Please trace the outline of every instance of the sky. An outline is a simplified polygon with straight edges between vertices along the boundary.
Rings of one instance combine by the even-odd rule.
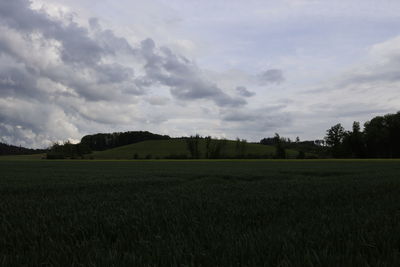
[[[321,139],[332,125],[340,122],[349,130],[353,121],[364,123],[375,116],[398,112],[400,104],[400,1],[344,0],[333,1],[317,0],[250,1],[138,0],[0,0],[0,142],[36,148],[45,148],[56,142],[67,141],[78,142],[82,136],[95,133],[145,130],[175,137],[197,134],[229,139],[240,138],[255,141],[278,133],[282,136],[304,140]]]

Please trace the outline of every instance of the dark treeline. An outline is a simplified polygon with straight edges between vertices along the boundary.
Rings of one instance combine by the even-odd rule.
[[[196,159],[202,158],[211,159],[282,159],[287,158],[286,148],[288,148],[287,143],[289,139],[281,137],[277,134],[272,138],[272,142],[267,144],[275,147],[275,153],[257,154],[259,153],[251,153],[251,148],[249,154],[248,144],[247,140],[238,138],[234,141],[230,141],[226,139],[217,139],[210,136],[203,137],[197,134],[189,137],[185,137],[187,150],[189,153],[189,158]],[[303,159],[305,157],[305,153],[301,153]],[[233,148],[231,143],[229,146],[229,142],[234,142]],[[263,138],[266,140],[270,138]],[[170,158],[174,158],[172,155]]]
[[[197,134],[195,136],[191,136],[187,138],[185,138],[187,147],[191,158],[195,159],[204,158],[211,159],[226,158],[227,156],[225,152],[227,145],[227,140],[225,139],[217,140],[219,139],[214,139],[210,136],[202,137]],[[247,142],[244,140],[237,139],[236,143],[236,147],[237,157],[240,157],[239,153],[244,153],[245,149]],[[202,151],[201,146],[201,140],[204,147],[204,151]]]
[[[359,122],[354,122],[351,131],[346,131],[340,123],[333,126],[327,130],[325,140],[332,157],[339,158],[400,158],[400,112],[393,114],[389,114],[382,116],[378,116],[369,121],[364,124],[364,128],[362,131]]]
[[[287,158],[286,150],[288,149],[297,150],[298,152],[297,158],[301,159],[308,158],[325,158],[329,156],[326,151],[325,144],[324,140],[305,141],[301,141],[298,136],[294,141],[289,138],[282,137],[276,133],[274,137],[270,137],[264,138],[260,140],[260,144],[274,146],[276,151],[274,157],[274,158],[281,159]]]
[[[160,135],[151,133],[147,131],[130,131],[128,132],[102,133],[92,135],[88,135],[84,136],[81,140],[81,144],[85,144],[92,150],[100,151],[117,147],[131,144],[149,140],[161,140],[170,139],[170,137],[166,135]]]
[[[275,148],[275,153],[274,158],[280,159],[284,159],[287,158],[286,151],[286,150],[291,142],[292,141],[288,138],[282,137],[277,133],[276,132],[274,137],[270,137],[264,138],[260,141],[260,144],[265,145],[274,146]]]
[[[48,153],[47,151],[46,158],[49,159],[71,159],[84,158],[85,153],[86,154],[90,154],[92,151],[88,145],[80,143],[78,144],[73,144],[68,141],[61,144],[55,143],[50,147]]]
[[[44,153],[47,151],[43,149],[33,149],[25,148],[20,146],[16,146],[10,145],[4,143],[0,143],[0,155],[18,155],[37,154]]]
[[[56,143],[51,146],[47,154],[47,159],[64,159],[68,158],[72,159],[77,158],[83,158],[84,155],[92,153],[92,151],[100,151],[117,147],[131,144],[149,140],[157,140],[170,139],[170,137],[165,135],[161,135],[155,134],[145,131],[129,131],[129,132],[101,133],[96,134],[92,135],[87,135],[82,138],[80,144],[73,144],[68,141],[62,144]]]

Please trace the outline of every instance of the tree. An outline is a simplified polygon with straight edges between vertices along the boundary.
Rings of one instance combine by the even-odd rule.
[[[200,157],[199,144],[200,137],[199,134],[194,135],[196,136],[190,136],[190,137],[186,139],[187,149],[188,149],[191,156],[191,157],[196,159]]]
[[[333,157],[343,157],[345,153],[344,152],[343,146],[342,146],[344,138],[345,138],[346,134],[345,130],[340,123],[333,126],[329,129],[328,128],[326,136],[325,138],[326,144],[330,147],[331,151]]]
[[[327,134],[325,138],[326,144],[331,147],[339,146],[342,142],[345,135],[345,130],[340,123],[333,126],[329,129],[327,130]]]
[[[364,124],[365,143],[368,157],[382,157],[386,158],[393,157],[400,158],[400,112],[394,114],[388,114],[384,116],[378,116],[369,121]]]
[[[236,156],[240,158],[241,158],[245,157],[247,146],[247,140],[238,138],[236,140]]]
[[[205,139],[206,152],[205,155],[206,158],[210,158],[211,153],[210,149],[211,151],[211,149],[210,145],[211,147],[212,137],[210,136],[206,136]]]
[[[275,139],[272,137],[266,137],[268,138],[264,138],[260,140],[260,144],[265,145],[275,145]]]
[[[368,156],[369,157],[377,158],[388,157],[387,152],[389,144],[388,142],[389,133],[384,116],[378,116],[369,121],[364,124],[365,138]]]
[[[283,142],[284,142],[281,137],[280,137],[278,133],[275,133],[274,140],[276,150],[275,153],[275,158],[280,159],[285,159],[286,157],[286,152],[283,146]]]
[[[390,153],[390,157],[396,158],[400,158],[400,112],[399,112],[395,114],[389,114],[385,116],[386,121],[389,133],[388,136],[388,141],[390,145],[389,148]]]
[[[363,132],[362,132],[360,127],[360,123],[355,121],[353,124],[352,131],[347,133],[344,138],[343,142],[344,148],[346,152],[347,155],[353,158],[361,158],[365,157],[365,148]]]
[[[217,159],[218,158],[222,158],[224,155],[224,151],[226,147],[227,143],[227,140],[225,139],[221,139],[223,140],[213,140],[213,141],[210,146],[210,153],[209,158]]]
[[[300,150],[297,156],[297,159],[305,159],[306,157],[304,151],[302,151]]]

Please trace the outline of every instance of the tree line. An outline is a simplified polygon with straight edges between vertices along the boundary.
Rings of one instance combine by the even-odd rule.
[[[0,155],[18,155],[37,154],[44,153],[47,151],[44,149],[31,149],[20,146],[8,145],[10,144],[2,143],[0,141]]]
[[[195,135],[185,138],[186,144],[187,149],[191,158],[196,159],[202,158],[211,159],[228,158],[226,157],[237,158],[245,158],[247,149],[247,140],[243,139],[237,138],[235,142],[235,155],[227,155],[226,151],[228,142],[226,139],[214,139],[210,136],[202,137],[198,134]],[[205,150],[203,152],[202,146]]]
[[[92,151],[90,147],[86,144],[85,143],[73,144],[68,141],[67,141],[62,144],[56,143],[55,143],[50,147],[46,155],[47,160],[48,159],[73,159],[84,158],[84,155],[92,153]]]
[[[109,149],[117,147],[140,142],[148,140],[161,140],[170,139],[170,137],[166,135],[160,135],[151,133],[147,131],[130,131],[126,132],[102,133],[91,135],[87,135],[82,138],[80,143],[76,144],[73,144],[68,141],[61,144],[55,143],[48,149],[47,156],[48,159],[83,158],[84,155],[92,153],[92,151],[100,151]]]
[[[81,144],[85,144],[92,150],[100,151],[109,149],[117,147],[149,140],[166,140],[172,138],[167,135],[154,134],[150,132],[146,131],[130,131],[126,132],[104,133],[100,133],[92,135],[88,135],[84,136],[81,140]]]
[[[339,123],[327,130],[325,140],[329,151],[332,157],[337,158],[400,158],[400,112],[393,114],[387,114],[383,116],[378,116],[365,123],[362,130],[359,122],[354,122],[351,131],[346,131],[343,126]]]
[[[299,137],[294,140],[289,139],[291,138],[282,137],[277,133],[275,133],[274,137],[268,137],[261,139],[259,143],[263,145],[275,146],[275,153],[273,158],[279,159],[283,159],[287,158],[287,150],[289,149],[298,151],[296,158],[300,159],[311,158],[324,158],[328,157],[326,152],[324,148],[325,140],[301,141]]]

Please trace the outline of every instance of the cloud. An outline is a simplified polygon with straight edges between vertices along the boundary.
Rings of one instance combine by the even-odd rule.
[[[339,83],[341,86],[360,85],[364,84],[375,85],[384,85],[400,83],[400,51],[399,47],[400,43],[400,36],[381,43],[373,45],[369,50],[369,56],[368,61],[365,65],[346,71],[340,79]]]
[[[269,69],[257,75],[260,85],[275,84],[279,84],[285,81],[282,70],[276,69]]]
[[[239,94],[240,95],[244,97],[251,97],[257,94],[254,92],[248,91],[246,87],[242,86],[238,86],[237,88],[236,86],[236,90]]]
[[[33,9],[31,1],[26,0],[0,1],[0,80],[1,124],[0,140],[36,147],[48,146],[51,142],[69,138],[78,139],[84,134],[96,131],[111,131],[116,128],[129,130],[133,127],[140,130],[154,123],[158,126],[165,121],[165,110],[160,110],[158,114],[152,112],[142,103],[147,102],[153,107],[164,106],[169,103],[170,97],[183,103],[194,101],[204,101],[213,103],[216,107],[236,107],[243,106],[248,102],[242,97],[230,95],[213,81],[208,78],[206,73],[192,61],[176,53],[164,46],[158,47],[153,39],[147,38],[135,46],[122,37],[118,37],[111,29],[103,29],[100,19],[90,18],[86,26],[75,21],[75,15],[67,14],[55,17],[50,15],[45,8]],[[175,108],[174,112],[182,112]]]
[[[93,30],[80,26],[71,19],[64,20],[59,18],[50,17],[44,10],[32,10],[30,1],[17,0],[13,1],[1,1],[0,6],[0,70],[1,113],[0,118],[1,129],[0,136],[1,140],[37,147],[48,146],[51,142],[72,138],[79,139],[83,133],[90,131],[89,125],[99,128],[103,125],[128,124],[138,117],[128,111],[132,110],[131,104],[136,103],[136,98],[146,93],[143,87],[135,82],[135,73],[132,65],[119,63],[119,57],[133,58],[135,52],[125,39],[116,37],[111,31],[101,29],[100,25],[94,26],[95,20],[91,20]]]
[[[17,0],[13,1],[3,1],[0,4],[0,20],[2,24],[26,34],[39,33],[45,38],[59,41],[62,45],[60,48],[60,55],[62,60],[67,63],[86,64],[86,65],[95,64],[101,59],[101,56],[113,52],[104,48],[94,39],[90,37],[87,29],[79,26],[75,22],[70,22],[66,24],[52,18],[41,10],[34,10],[30,8],[31,2],[26,0]]]
[[[170,100],[169,98],[161,96],[150,96],[145,99],[149,104],[157,106],[163,106],[167,104]]]
[[[236,122],[251,121],[255,121],[262,120],[262,118],[269,116],[276,116],[279,114],[285,113],[281,110],[285,109],[286,105],[282,104],[276,104],[274,105],[265,106],[261,108],[259,108],[242,110],[232,109],[226,109],[221,112],[222,118],[225,121]]]
[[[82,27],[71,21],[62,21],[49,17],[43,10],[33,10],[29,7],[30,1],[16,0],[9,4],[1,3],[0,9],[3,13],[0,21],[3,34],[0,38],[0,53],[11,58],[18,63],[23,63],[21,72],[29,71],[36,79],[46,78],[56,83],[60,83],[69,88],[81,97],[89,101],[94,101],[108,99],[125,94],[139,95],[144,93],[143,89],[138,87],[134,82],[134,70],[129,66],[123,66],[114,62],[106,63],[106,59],[111,60],[119,54],[125,52],[117,47],[112,47],[97,36],[102,35],[104,31],[99,30],[92,36],[88,29]],[[117,39],[121,43],[121,38],[114,37],[109,32],[107,40]],[[30,91],[36,91],[32,87]]]
[[[0,90],[2,97],[18,96],[31,97],[36,97],[35,91],[37,91],[36,85],[37,81],[36,78],[25,69],[20,69],[13,67],[6,68],[3,67],[0,71]]]
[[[230,133],[232,139],[234,134],[238,136],[250,136],[254,139],[272,135],[276,132],[285,132],[293,126],[293,113],[285,111],[286,105],[280,104],[274,104],[276,105],[271,105],[260,108],[252,108],[244,110],[226,109],[221,112],[221,118],[224,123],[223,126],[224,131]]]
[[[157,51],[155,43],[151,38],[141,41],[141,54],[146,61],[145,67],[146,75],[143,80],[148,81],[148,85],[158,84],[170,87],[171,96],[181,100],[195,100],[204,99],[213,101],[217,105],[222,107],[227,106],[238,106],[245,105],[246,101],[242,98],[237,97],[233,97],[227,94],[215,84],[207,79],[204,74],[195,64],[184,57],[174,54],[168,47],[162,47]]]
[[[60,107],[54,105],[48,104],[43,105],[39,102],[35,100],[8,98],[0,98],[0,111],[1,139],[13,144],[21,144],[29,146],[44,147],[50,145],[52,140],[62,140],[64,135],[71,136],[76,136],[78,133],[78,129],[72,122],[68,120],[67,115]]]
[[[399,48],[400,40],[400,36],[374,45],[369,49],[369,53],[362,63],[354,66],[348,69],[344,69],[336,78],[326,81],[325,83],[305,92],[307,94],[317,94],[331,98],[330,103],[334,103],[343,104],[343,102],[354,102],[355,98],[360,103],[365,103],[365,107],[369,105],[373,110],[376,103],[387,105],[389,99],[396,100],[400,96],[400,92],[398,89],[400,85],[400,52]],[[336,98],[341,101],[334,101]]]

